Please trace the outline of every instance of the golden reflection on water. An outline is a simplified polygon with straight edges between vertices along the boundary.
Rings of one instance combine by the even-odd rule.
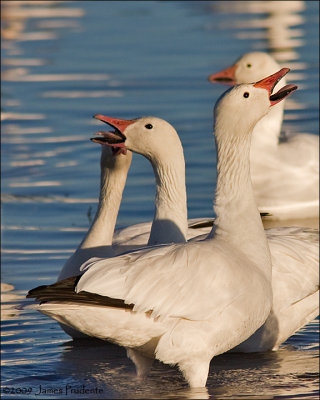
[[[9,203],[13,202],[22,203],[63,203],[76,204],[80,203],[87,204],[97,203],[98,202],[97,198],[81,198],[67,197],[55,195],[51,196],[31,195],[21,195],[1,194],[1,201],[4,203]],[[72,229],[74,228],[69,228]]]
[[[40,114],[20,113],[8,112],[5,112],[1,113],[1,120],[41,120],[46,119],[46,116],[44,114]]]
[[[11,50],[11,55],[23,53],[16,44],[19,42],[39,40],[53,40],[58,38],[54,32],[48,32],[49,24],[42,25],[42,27],[47,30],[40,32],[25,32],[26,28],[26,21],[31,18],[35,19],[40,18],[78,18],[84,16],[84,10],[80,8],[59,8],[64,1],[29,1],[25,0],[21,1],[1,1],[1,30],[2,38],[8,41],[2,45]],[[62,22],[70,28],[73,24],[69,20]],[[46,61],[42,60],[36,60],[41,63],[36,65],[41,65]],[[20,65],[33,65],[35,64],[25,64],[21,63]],[[5,61],[4,65],[8,65]],[[58,7],[51,7],[54,5]]]
[[[39,59],[22,58],[8,59],[9,58],[5,59],[2,62],[3,65],[14,66],[41,66],[46,65],[46,64],[45,60]]]
[[[42,94],[43,97],[56,98],[89,98],[110,97],[123,97],[124,93],[120,91],[116,90],[104,90],[86,91],[82,91],[71,90],[67,91],[47,91]]]
[[[27,181],[25,182],[12,182],[7,185],[10,187],[43,187],[56,186],[60,186],[63,184],[59,181],[39,181],[33,182]]]
[[[11,319],[15,318],[19,313],[18,308],[19,302],[25,298],[25,294],[21,292],[14,291],[14,286],[8,283],[1,282],[1,322]],[[2,331],[1,332],[1,336],[9,334]]]
[[[35,166],[40,165],[44,165],[45,163],[45,161],[43,160],[31,160],[29,161],[13,161],[9,163],[10,166],[15,167]]]
[[[20,249],[14,248],[16,249],[3,249],[2,252],[4,254],[53,254],[57,253],[59,254],[64,253],[68,254],[74,252],[74,249],[50,249],[34,250],[36,249],[30,250]]]
[[[240,18],[239,22],[235,17],[229,24],[229,28],[237,30],[234,35],[236,39],[261,39],[266,41],[268,50],[275,58],[279,62],[288,62],[299,58],[298,54],[295,49],[305,44],[304,37],[305,33],[301,26],[305,21],[305,17],[300,13],[305,10],[305,1],[252,1],[212,2],[212,9],[222,13],[246,13],[255,15],[256,17],[244,20]],[[265,45],[260,41],[254,45],[258,51],[261,48],[265,49]]]
[[[66,143],[75,142],[82,142],[88,140],[88,136],[86,135],[80,135],[76,136],[62,136],[58,137],[54,136],[53,137],[37,138],[29,138],[27,143],[29,144],[34,143],[61,143],[68,142]],[[18,137],[11,137],[9,138],[7,137],[2,139],[2,143],[19,144],[21,143],[21,139]]]
[[[16,124],[6,124],[2,129],[2,133],[7,134],[27,135],[30,134],[39,134],[52,133],[53,129],[49,127],[31,127],[33,128],[20,126]]]
[[[307,227],[312,228],[319,229],[319,218],[299,219],[286,219],[285,221],[281,220],[269,220],[268,217],[263,217],[263,224],[265,229],[269,228],[285,226],[294,226]]]
[[[65,8],[67,7],[59,8],[62,3],[67,3],[67,1],[55,1],[51,0],[47,1],[34,0],[28,1],[29,0],[15,1],[8,0],[6,1],[2,1],[2,17],[7,20],[13,20],[33,18],[45,18],[68,17],[81,17],[85,14],[83,8]],[[56,7],[51,7],[55,5]]]
[[[89,80],[96,81],[106,80],[110,79],[110,75],[106,74],[92,74],[94,73],[88,74],[84,73],[78,74],[75,73],[71,74],[29,74],[27,70],[18,68],[15,70],[5,71],[2,77],[3,81],[18,82],[38,82],[61,81],[78,81]]]
[[[105,386],[113,391],[116,398],[125,398],[129,392],[131,398],[164,398],[168,399],[203,398],[223,399],[228,398],[273,399],[273,396],[284,396],[303,395],[306,391],[305,385],[308,384],[308,393],[317,392],[318,380],[317,371],[319,371],[317,352],[316,348],[312,351],[299,350],[287,345],[275,352],[244,354],[237,353],[221,355],[213,359],[210,366],[207,389],[201,390],[191,390],[187,388],[177,368],[172,368],[156,361],[147,380],[140,382],[135,379],[133,365],[126,357],[124,349],[99,341],[84,340],[80,343],[66,342],[61,357],[61,362],[58,366],[58,373],[63,373],[67,370],[79,377],[86,378],[89,374],[101,388]]]
[[[234,31],[235,40],[254,39],[253,46],[256,50],[268,51],[277,61],[283,67],[289,67],[291,70],[287,78],[289,82],[299,81],[299,89],[305,89],[306,85],[302,82],[307,78],[303,70],[307,67],[306,63],[301,62],[297,49],[305,45],[305,32],[301,25],[305,23],[305,17],[300,13],[306,9],[305,1],[251,1],[213,2],[211,6],[213,10],[222,13],[244,13],[253,14],[255,18],[237,20],[235,17],[230,21],[226,23],[227,27]],[[285,109],[289,110],[298,110],[306,107],[294,99],[291,98],[286,101]],[[285,120],[289,118],[285,113]],[[298,118],[303,118],[300,114]]]

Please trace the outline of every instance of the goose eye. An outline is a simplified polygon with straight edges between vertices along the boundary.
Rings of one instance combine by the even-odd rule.
[[[252,65],[249,63],[247,64],[247,68],[251,68]]]
[[[153,125],[151,124],[146,124],[145,127],[147,129],[152,129],[153,127]]]
[[[249,96],[249,92],[245,92],[243,95],[244,98],[248,98]]]

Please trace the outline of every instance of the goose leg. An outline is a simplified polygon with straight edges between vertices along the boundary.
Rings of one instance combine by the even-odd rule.
[[[143,356],[141,353],[131,348],[127,348],[127,354],[128,358],[130,358],[134,364],[136,369],[137,378],[142,380],[143,379],[147,376],[150,370],[153,363],[153,359],[148,357]]]
[[[208,376],[209,371],[210,361],[196,361],[192,360],[188,362],[179,363],[178,365],[180,370],[183,374],[188,383],[191,388],[200,388],[205,387]]]

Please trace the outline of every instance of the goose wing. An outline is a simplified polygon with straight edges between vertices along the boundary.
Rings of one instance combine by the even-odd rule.
[[[193,242],[186,245],[176,244],[168,246],[159,246],[139,250],[110,259],[91,259],[83,267],[84,272],[75,289],[79,293],[84,291],[116,299],[123,299],[124,303],[133,305],[133,311],[151,313],[152,318],[177,317],[195,320],[207,319],[218,313],[222,313],[224,309],[232,304],[242,307],[246,302],[251,302],[253,297],[263,290],[261,276],[256,279],[257,283],[253,284],[257,273],[256,266],[252,265],[242,253],[234,249],[224,241],[215,240],[213,244],[208,241]]]

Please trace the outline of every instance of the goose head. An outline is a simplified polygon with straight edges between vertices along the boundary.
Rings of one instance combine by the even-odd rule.
[[[274,73],[281,68],[271,55],[263,52],[249,52],[240,57],[233,65],[217,73],[211,74],[207,79],[212,83],[219,82],[231,85],[256,82],[264,77],[265,77]],[[278,87],[284,86],[286,82],[283,78]]]
[[[155,211],[148,244],[178,243],[186,241],[187,223],[187,204],[185,182],[185,164],[181,142],[175,129],[166,121],[155,117],[144,117],[132,120],[116,119],[99,114],[94,117],[114,128],[113,132],[98,132],[97,136],[91,139],[95,142],[106,145],[118,149],[122,152],[131,151],[140,154],[149,160],[154,170],[156,184]]]
[[[224,131],[228,131],[227,127],[232,125],[233,129],[237,129],[239,133],[246,133],[251,132],[256,123],[269,112],[270,108],[277,104],[297,89],[297,86],[292,84],[286,85],[274,93],[274,89],[277,84],[290,70],[289,68],[282,68],[281,70],[255,83],[237,85],[226,92],[222,95],[216,104],[214,112],[216,123],[216,131]],[[217,129],[217,127],[222,127],[222,130]]]
[[[172,152],[182,149],[181,143],[177,133],[171,124],[162,119],[154,117],[143,117],[131,120],[119,119],[108,117],[101,114],[98,114],[93,117],[105,123],[106,123],[114,129],[113,131],[101,131],[97,133],[97,136],[91,139],[92,141],[112,147],[116,154],[124,153],[128,150],[142,155],[152,161],[156,159],[166,159],[170,154],[173,158]]]

